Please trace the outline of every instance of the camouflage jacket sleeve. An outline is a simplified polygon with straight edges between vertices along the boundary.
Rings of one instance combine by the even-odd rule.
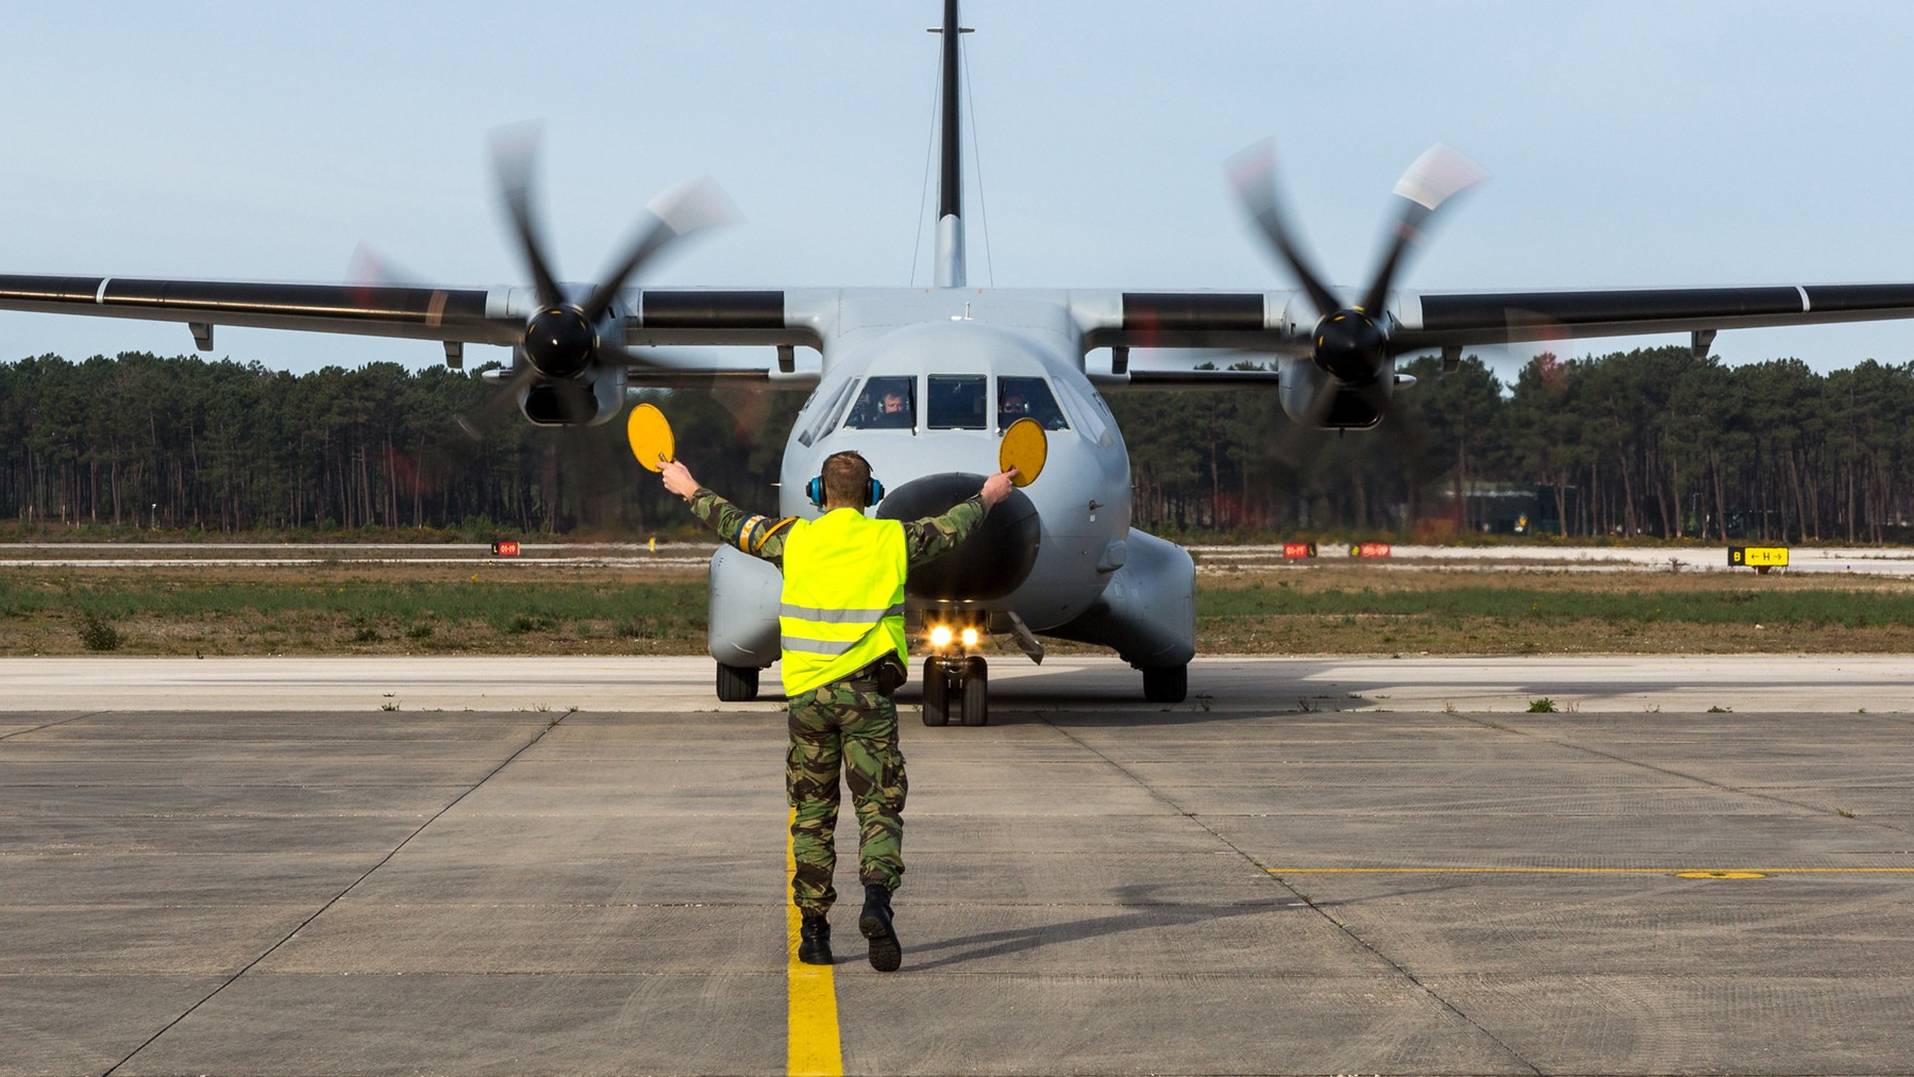
[[[960,544],[973,534],[988,512],[979,494],[963,501],[938,517],[929,517],[904,524],[908,565],[916,566],[937,558]]]
[[[700,487],[689,500],[690,512],[715,532],[725,543],[752,555],[781,566],[783,543],[793,518],[769,517],[745,512],[708,488]]]

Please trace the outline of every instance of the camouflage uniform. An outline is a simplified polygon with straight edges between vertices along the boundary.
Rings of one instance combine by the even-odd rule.
[[[827,684],[786,701],[790,736],[786,781],[788,801],[796,811],[791,833],[796,870],[792,880],[794,903],[805,911],[826,912],[837,898],[832,882],[835,868],[834,835],[840,801],[839,769],[844,771],[859,822],[860,881],[896,889],[903,873],[901,816],[908,789],[904,758],[899,746],[897,712],[892,700],[880,692],[873,677],[854,675]],[[780,566],[789,520],[747,514],[713,492],[701,487],[690,500],[691,511],[729,544]],[[987,513],[980,497],[971,497],[940,516],[903,523],[908,565],[913,567],[939,557],[971,536]]]

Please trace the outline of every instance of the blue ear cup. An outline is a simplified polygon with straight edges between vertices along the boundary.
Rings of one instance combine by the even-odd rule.
[[[810,478],[805,487],[806,496],[814,506],[823,507],[825,501],[822,475]],[[866,507],[875,505],[883,499],[885,492],[884,485],[873,476],[868,484]]]

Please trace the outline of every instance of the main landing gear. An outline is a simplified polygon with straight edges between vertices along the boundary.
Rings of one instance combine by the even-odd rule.
[[[988,723],[987,696],[988,669],[985,659],[977,655],[933,656],[925,659],[923,670],[923,723],[928,726],[945,726],[950,722],[953,708],[964,726],[982,726]]]
[[[756,700],[759,692],[760,669],[755,666],[733,666],[718,662],[716,670],[716,689],[719,700],[726,702],[747,702]]]
[[[1188,665],[1184,664],[1170,667],[1142,667],[1145,700],[1150,702],[1179,703],[1186,699],[1187,693]]]

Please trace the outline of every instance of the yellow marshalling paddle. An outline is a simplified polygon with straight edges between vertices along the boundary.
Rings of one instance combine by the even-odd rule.
[[[1017,470],[1017,476],[1011,481],[1019,488],[1027,486],[1036,479],[1043,469],[1047,456],[1047,436],[1041,424],[1031,417],[1017,419],[1006,431],[1000,444],[999,471]]]
[[[640,402],[630,413],[627,424],[628,441],[634,456],[641,465],[653,472],[661,472],[663,464],[675,460],[675,439],[668,420],[654,404]]]

